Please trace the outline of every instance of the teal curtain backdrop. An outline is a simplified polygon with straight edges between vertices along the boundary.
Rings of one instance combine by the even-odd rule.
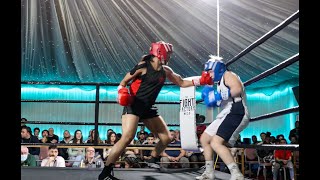
[[[94,123],[95,103],[57,103],[35,102],[22,102],[21,115],[31,121],[64,122],[89,122]],[[298,81],[291,81],[278,86],[267,88],[247,90],[247,103],[251,117],[254,117],[280,110],[297,106],[298,105],[291,88],[297,85]],[[55,85],[23,85],[21,87],[21,94],[22,100],[79,100],[94,101],[96,91],[95,86]],[[248,127],[240,134],[242,138],[250,137],[255,134],[260,140],[259,133],[269,131],[275,136],[279,134],[284,134],[287,139],[290,129],[294,128],[294,123],[296,119],[296,113],[292,113],[286,115],[265,119],[250,123]],[[99,122],[108,123],[121,123],[121,119],[122,107],[115,103],[113,104],[99,104]],[[94,126],[84,125],[73,125],[29,124],[30,128],[38,127],[42,130],[51,127],[55,129],[55,133],[61,138],[64,130],[68,130],[72,133],[78,129],[82,130],[84,137],[88,137],[89,130],[94,128]],[[156,104],[159,109],[159,114],[164,117],[165,121],[169,124],[179,124],[179,104]],[[179,102],[180,92],[179,87],[169,85],[164,87],[159,94],[157,102]],[[100,89],[100,101],[115,101],[117,95],[116,86],[102,86]],[[106,135],[107,129],[112,128],[118,133],[122,133],[121,126],[99,126],[99,131],[101,139],[106,139]],[[196,112],[206,116],[206,108],[202,103],[198,103]],[[197,87],[196,99],[201,100],[201,87]],[[213,112],[215,117],[220,109],[216,108]],[[171,129],[179,129],[179,127],[168,127]],[[211,122],[207,118],[205,122]]]

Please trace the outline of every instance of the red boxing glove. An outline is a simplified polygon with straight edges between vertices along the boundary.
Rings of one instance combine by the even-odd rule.
[[[132,102],[132,98],[129,93],[129,90],[126,88],[120,85],[119,84],[118,91],[118,103],[122,106],[129,106]]]
[[[200,78],[198,79],[193,79],[193,83],[195,86],[202,85],[213,85],[213,81],[211,75],[210,77],[210,73],[206,71],[202,71],[202,74]]]
[[[200,85],[213,85],[213,82],[212,77],[211,77],[209,72],[205,71],[203,71],[200,79]]]

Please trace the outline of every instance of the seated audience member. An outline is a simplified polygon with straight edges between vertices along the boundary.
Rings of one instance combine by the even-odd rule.
[[[30,154],[29,155],[29,151],[27,147],[25,146],[21,146],[21,166],[36,166],[36,160],[34,156]]]
[[[139,150],[137,149],[127,149],[127,151],[126,149],[122,155],[121,154],[121,159],[125,162],[124,167],[127,168],[139,168],[143,167],[144,164],[140,163],[141,162],[142,162],[140,157],[141,156],[137,157],[137,154],[139,154]],[[134,139],[131,139],[133,140],[129,143],[132,145],[134,145]]]
[[[151,154],[152,150],[140,150],[141,152],[140,151],[141,157],[141,159],[148,163],[156,163],[157,159],[156,158],[151,156]],[[150,133],[147,138],[147,142],[146,142],[143,144],[150,145],[157,144],[154,142],[155,138],[153,133]]]
[[[291,135],[290,144],[299,144],[299,143],[296,136],[294,134],[292,137]]]
[[[63,134],[63,138],[62,141],[60,141],[61,144],[65,144],[69,143],[72,139],[72,137],[69,131],[67,130],[65,130]],[[69,157],[68,152],[68,148],[59,148],[59,156],[61,156],[65,159],[68,159]]]
[[[133,143],[136,145],[142,145],[146,140],[146,132],[142,130],[138,132],[137,131],[137,136],[138,140]]]
[[[115,131],[112,129],[108,129],[107,132],[107,137],[110,135],[108,134]]]
[[[205,116],[203,115],[199,115],[196,119],[196,123],[199,125],[195,126],[198,128],[196,128],[197,130],[197,134],[196,132],[198,139],[199,144],[200,142],[200,138],[204,131],[205,131],[206,127],[206,125],[200,124],[197,123],[204,123],[205,121]]]
[[[299,121],[298,119],[295,123],[295,128],[291,130],[289,134],[289,138],[287,139],[291,140],[291,137],[294,136],[296,137],[297,141],[299,141]]]
[[[40,130],[37,126],[36,129],[35,127],[33,132],[35,133],[33,135],[39,139],[40,141],[39,132],[40,134]]]
[[[27,127],[26,124],[28,120],[25,118],[21,118],[21,129],[23,127]]]
[[[262,162],[267,163],[271,163],[274,159],[274,151],[269,149],[259,149],[258,148],[257,153],[259,157],[260,159],[261,157]],[[269,136],[265,136],[264,139],[263,144],[271,144],[270,138]]]
[[[252,138],[252,144],[258,144],[260,142],[257,140],[257,136],[256,135],[252,135],[251,140]]]
[[[81,160],[83,160],[85,156],[85,148],[81,148],[71,147],[72,148],[68,148],[69,161],[67,166],[78,167],[80,166]],[[71,144],[75,144],[80,145],[84,144],[83,139],[82,131],[80,130],[76,130],[74,134],[73,139],[68,142]]]
[[[25,126],[21,128],[21,143],[39,143],[39,141],[37,137],[33,136],[30,128],[26,126]],[[29,153],[35,156],[35,155],[37,156],[36,158],[37,160],[40,152],[40,148],[36,147],[28,147],[29,151]]]
[[[114,144],[118,141],[118,139],[115,132],[111,131],[108,134],[107,132],[108,136],[106,140],[105,139],[105,144],[115,145]],[[108,148],[103,148],[103,159],[107,160],[105,159],[108,157],[111,150],[111,148],[107,149]]]
[[[276,140],[277,139],[281,140],[284,139],[284,135],[282,134],[280,134],[276,136]]]
[[[65,165],[65,161],[63,157],[59,156],[58,155],[58,149],[56,145],[50,145],[48,148],[48,157],[42,160],[41,165],[41,167],[66,167]]]
[[[286,165],[287,168],[289,168],[290,178],[292,180],[294,180],[294,172],[292,160],[292,152],[289,150],[275,150],[274,156],[275,160],[272,167],[273,179],[276,180],[277,180],[279,169]],[[280,145],[287,144],[287,143],[286,139],[280,139]]]
[[[40,139],[40,143],[50,143],[49,139],[48,141],[48,137],[49,131],[47,130],[43,130],[42,133],[42,138]]]
[[[257,145],[259,145],[263,144],[265,140],[266,134],[265,132],[261,132],[260,134],[261,142],[257,143]]]
[[[86,142],[86,143],[91,144],[95,144],[95,136],[97,136],[97,144],[102,144],[104,143],[101,139],[99,135],[99,131],[96,132],[94,128],[90,133],[89,138]],[[103,157],[103,149],[99,149],[95,150],[96,155],[94,156],[100,155],[100,157]]]
[[[185,168],[189,168],[190,166],[188,158],[185,157],[186,153],[186,151],[182,149],[180,150],[165,150],[165,151],[161,153],[161,160],[160,158],[161,163],[160,167],[168,168],[169,166],[173,167],[175,166]],[[174,130],[170,130],[171,140],[172,140],[170,144],[174,144],[181,145],[181,142],[175,140],[175,132]],[[175,162],[179,162],[180,163],[175,163]],[[172,163],[169,163],[170,162]]]
[[[48,156],[48,146],[42,146],[41,148],[40,146],[39,160],[43,160],[44,159]],[[40,143],[50,143],[47,137],[48,137],[49,131],[47,130],[43,130],[42,133],[42,138],[40,139]],[[39,163],[38,165],[40,165]]]
[[[87,147],[86,150],[85,160],[84,161],[85,167],[90,168],[104,168],[104,163],[102,159],[101,160],[101,155],[99,154],[96,156],[95,157],[96,152],[95,154],[95,149],[92,147]]]
[[[205,163],[205,159],[203,154],[200,150],[198,151],[187,151],[186,153],[189,160],[189,162],[200,162],[198,163],[192,163],[190,164],[191,168],[198,168],[204,165]]]
[[[176,141],[181,141],[180,136],[180,131],[181,130],[177,129],[175,131],[175,137]]]
[[[54,133],[54,129],[53,128],[49,128],[48,130],[49,134],[48,132],[48,137],[47,137],[49,142],[52,143],[58,143],[59,141],[59,137],[55,134]]]

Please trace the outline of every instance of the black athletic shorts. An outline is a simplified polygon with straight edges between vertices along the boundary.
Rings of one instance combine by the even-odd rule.
[[[122,115],[129,114],[133,114],[139,117],[141,122],[141,120],[155,117],[159,116],[158,113],[158,108],[156,106],[152,105],[152,106],[144,104],[145,103],[138,103],[135,101],[132,105],[124,107]]]

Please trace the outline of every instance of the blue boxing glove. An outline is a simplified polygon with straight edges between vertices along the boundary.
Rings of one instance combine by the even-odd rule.
[[[219,107],[221,103],[222,99],[221,94],[217,92],[214,88],[209,86],[205,86],[202,90],[202,94],[201,96],[204,101],[205,105],[208,107]]]

